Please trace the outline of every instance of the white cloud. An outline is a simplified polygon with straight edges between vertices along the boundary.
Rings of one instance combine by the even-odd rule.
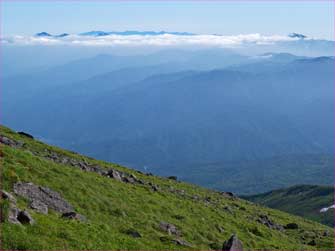
[[[97,46],[187,46],[191,45],[202,46],[227,47],[237,47],[249,44],[272,44],[283,41],[293,41],[298,39],[296,38],[291,38],[287,36],[274,35],[266,36],[259,34],[250,34],[226,36],[220,35],[180,35],[165,34],[161,35],[124,35],[92,36],[71,35],[59,38],[55,37],[18,36],[20,35],[3,37],[1,41],[2,43],[18,45],[66,45]]]

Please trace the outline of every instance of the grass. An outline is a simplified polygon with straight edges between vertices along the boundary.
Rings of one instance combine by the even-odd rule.
[[[207,250],[217,247],[222,247],[223,242],[234,233],[241,239],[246,249],[311,250],[333,250],[334,244],[332,228],[283,212],[260,206],[244,200],[227,198],[216,192],[190,184],[153,176],[148,176],[127,168],[85,157],[78,154],[44,144],[19,135],[7,128],[1,126],[1,134],[12,139],[26,142],[24,147],[19,149],[1,145],[1,162],[2,184],[4,190],[11,191],[14,183],[18,181],[31,182],[35,184],[48,187],[58,192],[68,201],[72,204],[77,212],[87,217],[88,222],[80,222],[63,219],[55,212],[50,211],[48,215],[39,214],[29,209],[27,202],[22,198],[18,198],[18,204],[21,209],[27,208],[37,223],[31,226],[19,226],[4,222],[1,226],[2,249],[7,250],[140,250]],[[151,182],[161,187],[159,192],[152,191],[149,186],[145,185],[126,184],[94,173],[85,172],[70,166],[58,164],[44,158],[46,153],[45,149],[66,155],[72,158],[98,164],[107,168],[111,167],[130,173],[147,182]],[[192,247],[178,246],[170,241],[173,236],[169,236],[157,227],[162,220],[176,225],[182,232],[182,239],[190,243]],[[256,221],[259,214],[266,214],[275,222],[282,225],[293,222],[299,223],[299,230],[274,231]],[[134,229],[141,234],[142,238],[134,238],[126,234],[128,229]],[[170,192],[171,187],[175,190],[184,190],[186,195],[178,194]],[[313,237],[316,241],[316,246],[306,245]],[[321,236],[324,231],[330,231],[330,236]],[[209,197],[212,204],[204,203],[204,199]],[[5,201],[1,204],[6,212]],[[190,199],[196,195],[200,200]],[[219,228],[224,229],[223,233]]]

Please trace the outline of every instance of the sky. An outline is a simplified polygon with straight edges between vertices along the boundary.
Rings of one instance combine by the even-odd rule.
[[[297,32],[312,37],[334,40],[334,1],[273,1],[269,2],[261,1],[182,1],[164,1],[159,2],[149,1],[93,1],[50,1],[45,2],[39,1],[25,1],[1,0],[1,35],[30,35],[43,31],[51,33],[78,33],[91,30],[120,31],[128,30],[181,31],[205,34],[216,34],[229,35],[258,33],[266,35],[276,34],[281,35],[286,35],[292,32]]]

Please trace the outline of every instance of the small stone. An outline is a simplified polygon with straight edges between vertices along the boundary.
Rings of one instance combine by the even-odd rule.
[[[309,242],[307,244],[311,246],[316,246],[316,243],[314,239]]]
[[[134,184],[135,182],[135,181],[132,177],[128,177],[126,176],[122,178],[122,181],[126,183]]]
[[[128,235],[132,236],[134,238],[141,238],[142,237],[140,233],[137,231],[133,229],[129,229],[124,232]]]
[[[218,225],[215,226],[215,227],[218,231],[220,233],[224,233],[225,231],[223,227]]]
[[[327,230],[325,231],[324,231],[322,235],[325,237],[329,236],[329,231]]]
[[[82,222],[86,221],[86,217],[82,215],[72,211],[73,212],[67,212],[62,214],[62,218],[72,219],[77,220]]]
[[[194,195],[193,194],[192,199],[198,201],[199,200],[199,196],[198,195]]]
[[[159,191],[159,187],[157,185],[153,184],[151,186],[152,190],[156,192]]]
[[[192,245],[186,241],[181,239],[173,239],[172,242],[176,244],[181,246],[192,247]]]
[[[20,211],[19,210],[19,209],[13,206],[10,206],[8,213],[8,222],[14,224],[22,224],[18,221],[17,217]]]
[[[170,235],[175,235],[179,236],[181,233],[177,228],[175,225],[168,223],[164,222],[160,222],[160,226],[159,224],[160,229],[166,232]]]
[[[231,236],[230,239],[224,242],[222,250],[225,251],[243,251],[243,247],[242,242],[238,239],[236,235],[235,234]]]
[[[231,192],[221,192],[221,196],[222,195],[225,197],[230,197],[231,198],[236,196]]]
[[[107,174],[108,177],[109,175],[109,177],[119,181],[123,181],[122,180],[121,176],[119,172],[113,169],[110,169]]]

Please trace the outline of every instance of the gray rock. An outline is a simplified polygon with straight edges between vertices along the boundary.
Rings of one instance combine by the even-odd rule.
[[[137,231],[133,229],[129,229],[125,231],[126,234],[132,236],[134,238],[141,238],[142,237],[140,233]]]
[[[90,168],[92,172],[95,172],[101,175],[105,175],[104,176],[108,174],[108,171],[104,168],[101,167],[97,165],[91,165]]]
[[[225,231],[225,230],[222,226],[218,225],[215,225],[215,227],[218,231],[220,233],[224,233]]]
[[[181,246],[192,247],[192,245],[186,241],[181,239],[173,239],[172,242],[176,244]]]
[[[24,143],[23,141],[18,141],[14,140],[2,135],[0,135],[0,143],[6,145],[7,145],[11,147],[17,148],[18,147],[23,147]]]
[[[181,233],[177,228],[175,225],[168,223],[164,222],[160,222],[160,226],[159,224],[160,229],[166,232],[170,235],[174,235],[179,236],[181,235]]]
[[[232,198],[236,197],[235,196],[232,192],[221,192],[220,194],[225,197]]]
[[[327,230],[323,232],[322,236],[326,237],[330,236],[329,231]]]
[[[316,241],[314,239],[309,242],[307,244],[311,246],[316,246]]]
[[[33,200],[30,204],[30,208],[40,213],[44,214],[48,214],[48,206],[42,202],[37,200]]]
[[[108,170],[107,176],[109,176],[109,177],[119,181],[122,181],[122,178],[120,172],[117,171],[113,169],[109,169],[111,170]]]
[[[9,200],[9,202],[14,203],[16,203],[16,198],[11,194],[3,190],[1,190],[1,198],[5,200]]]
[[[225,251],[243,251],[243,246],[242,242],[238,239],[236,235],[234,233],[228,240],[224,242],[222,250]]]
[[[60,196],[60,194],[46,187],[37,186],[32,183],[23,183],[19,182],[14,185],[14,193],[25,198],[30,200],[31,201],[35,201],[35,203],[40,202],[44,204],[49,208],[61,213],[69,212],[73,211],[73,207],[66,201]]]
[[[34,224],[34,220],[33,219],[28,212],[24,210],[25,211],[19,211],[18,215],[17,216],[17,220],[22,224],[30,224],[30,225]]]
[[[122,177],[122,181],[126,183],[134,184],[135,182],[135,180],[131,177],[124,176],[126,177]]]
[[[191,198],[194,200],[198,201],[200,198],[198,195],[193,195]]]
[[[19,209],[12,205],[10,205],[8,213],[8,222],[14,224],[21,224],[18,220],[17,218],[20,211]]]
[[[159,191],[159,186],[151,183],[150,181],[148,184],[151,188],[152,190],[156,192]]]

